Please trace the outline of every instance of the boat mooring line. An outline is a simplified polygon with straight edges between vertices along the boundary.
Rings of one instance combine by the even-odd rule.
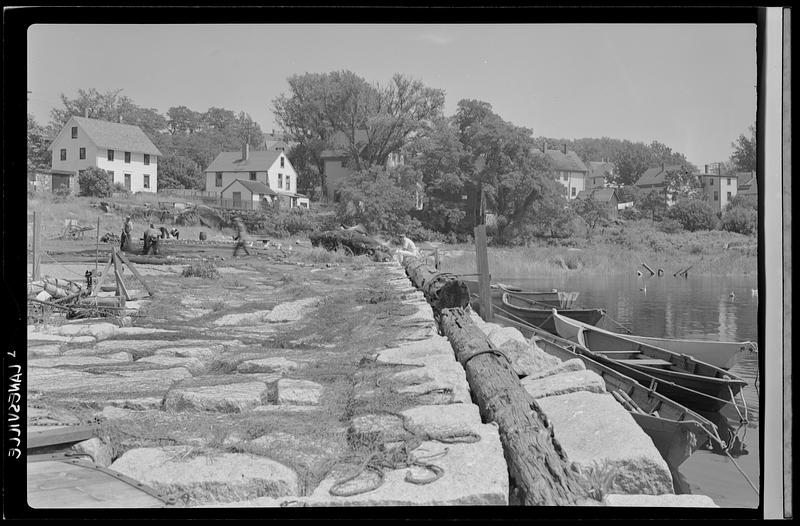
[[[742,475],[756,494],[758,497],[759,491],[746,474],[740,467],[727,450],[724,450],[725,454],[731,461],[736,468]]]

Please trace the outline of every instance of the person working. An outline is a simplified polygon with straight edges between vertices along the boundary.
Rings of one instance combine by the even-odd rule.
[[[233,257],[237,257],[239,249],[243,249],[247,255],[250,255],[249,251],[247,247],[247,232],[246,228],[244,224],[240,218],[236,217],[234,220],[234,224],[236,231],[234,238],[237,242],[234,249]]]
[[[124,250],[127,244],[132,233],[132,225],[131,216],[127,216],[123,226],[121,237],[120,249]]]
[[[150,224],[149,228],[144,232],[144,238],[143,255],[148,255],[151,253],[154,255],[158,255],[158,245],[161,232],[155,228],[153,224]]]

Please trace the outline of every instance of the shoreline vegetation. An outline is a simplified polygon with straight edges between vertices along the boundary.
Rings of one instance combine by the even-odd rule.
[[[659,231],[649,220],[630,221],[623,225],[597,232],[591,238],[577,237],[561,240],[560,244],[539,244],[526,247],[488,247],[489,266],[492,276],[523,279],[529,277],[560,275],[576,272],[604,275],[632,273],[639,269],[646,277],[650,274],[641,264],[645,263],[656,272],[661,268],[669,276],[690,266],[689,274],[708,275],[758,275],[758,245],[756,236],[749,236],[723,231],[700,231],[669,234]],[[475,274],[476,268],[474,244],[439,245],[441,270],[458,274]]]

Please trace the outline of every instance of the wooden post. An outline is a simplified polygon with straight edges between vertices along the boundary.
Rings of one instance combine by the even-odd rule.
[[[483,422],[497,423],[510,475],[519,492],[523,505],[580,505],[588,502],[587,492],[578,480],[579,475],[568,467],[568,462],[560,448],[556,446],[552,429],[547,423],[546,417],[537,403],[523,388],[517,375],[505,358],[501,357],[482,332],[462,309],[443,309],[441,317],[441,327],[444,335],[448,337],[455,352],[457,360],[464,366],[472,395],[479,407]]]
[[[40,266],[41,244],[41,229],[40,227],[41,217],[37,215],[35,211],[33,213],[33,234],[32,247],[33,251],[32,274],[32,280],[36,281],[40,279]]]
[[[96,272],[98,268],[99,258],[99,251],[100,229],[100,218],[98,215],[97,222],[96,243],[96,255],[95,270]]]
[[[490,277],[488,263],[486,229],[484,224],[479,224],[474,230],[476,249],[476,259],[478,275],[480,313],[482,318],[487,322],[491,322],[493,318],[493,308],[491,300]]]
[[[438,247],[436,247],[434,253],[434,266],[436,270],[440,270],[440,258],[439,251]]]
[[[132,300],[123,282],[121,273],[122,271],[122,267],[121,262],[117,254],[117,250],[115,246],[112,253],[112,257],[114,265],[114,271],[116,283],[116,292],[115,296],[123,296],[127,300]]]
[[[138,271],[131,261],[129,261],[125,255],[121,252],[117,253],[117,255],[122,262],[126,264],[133,274],[140,282],[145,288],[150,296],[154,296],[155,292],[150,286],[144,279]]]

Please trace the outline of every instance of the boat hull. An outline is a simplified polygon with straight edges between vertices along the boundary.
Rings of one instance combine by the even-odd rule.
[[[642,343],[663,348],[676,353],[685,354],[709,364],[726,370],[733,366],[739,356],[756,351],[756,346],[751,342],[720,342],[700,340],[670,339],[626,335],[627,338]]]
[[[501,312],[506,311],[515,316],[536,327],[552,332],[556,331],[555,322],[553,318],[553,309],[543,309],[533,308],[522,306],[526,304],[525,300],[512,297],[506,293],[501,298]],[[596,325],[602,318],[605,312],[601,309],[566,309],[558,311],[565,315],[589,325]]]
[[[560,313],[554,313],[553,318],[555,329],[554,333],[585,348],[594,359],[627,375],[646,385],[661,382],[660,392],[679,403],[696,410],[707,411],[718,411],[728,403],[733,403],[735,397],[747,383],[743,380],[724,370],[686,355],[638,342],[621,335],[590,326]]]

